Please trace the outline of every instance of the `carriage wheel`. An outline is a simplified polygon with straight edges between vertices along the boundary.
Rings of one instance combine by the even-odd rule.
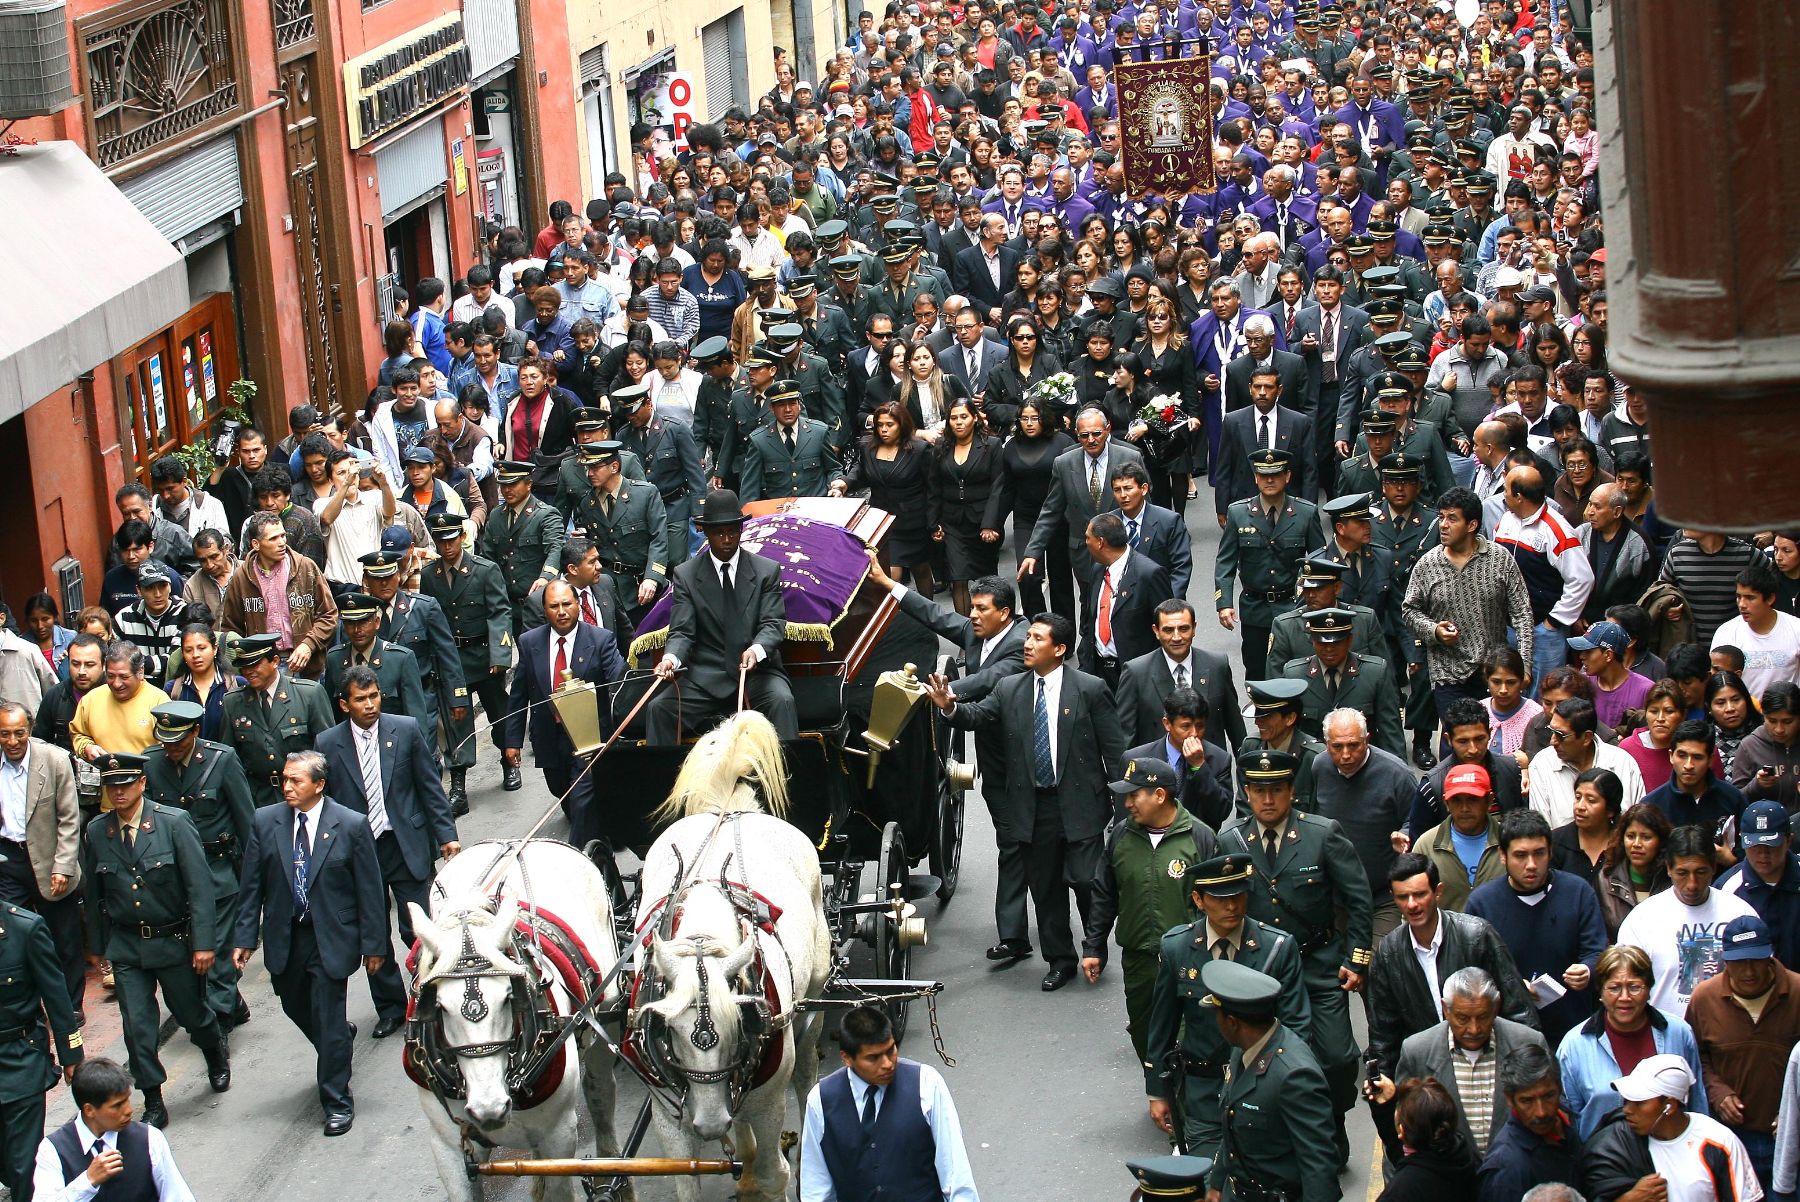
[[[937,787],[936,818],[930,856],[931,872],[941,880],[936,896],[941,906],[947,904],[954,895],[958,883],[966,814],[966,795],[952,787],[947,775],[940,772]]]
[[[884,826],[877,870],[876,893],[879,899],[885,901],[892,895],[889,886],[897,883],[904,888],[909,876],[909,867],[902,833],[897,823],[889,822]],[[887,916],[879,916],[876,928],[876,971],[886,978],[900,980],[910,977],[911,948],[901,939],[894,923]],[[896,1040],[901,1040],[905,1033],[909,1003],[905,1001],[886,1001],[883,1005],[892,1023]]]

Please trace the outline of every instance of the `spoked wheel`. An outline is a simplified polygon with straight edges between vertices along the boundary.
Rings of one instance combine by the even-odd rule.
[[[875,891],[878,899],[886,903],[893,894],[890,885],[899,884],[903,896],[909,873],[903,834],[896,822],[888,822],[883,830]],[[900,927],[886,915],[879,915],[876,925],[876,967],[879,974],[887,979],[900,980],[910,978],[911,947],[903,937]],[[896,1041],[903,1039],[907,1022],[909,1003],[905,1001],[886,1001],[884,1005],[893,1027]]]
[[[966,794],[952,787],[947,773],[940,772],[937,784],[936,818],[930,852],[931,871],[941,881],[935,894],[941,906],[947,904],[955,894],[958,882],[966,816]]]

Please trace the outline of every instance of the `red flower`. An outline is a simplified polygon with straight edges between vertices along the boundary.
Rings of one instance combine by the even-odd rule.
[[[1161,420],[1166,424],[1171,424],[1175,421],[1178,411],[1176,406],[1170,405],[1164,407],[1161,412]]]

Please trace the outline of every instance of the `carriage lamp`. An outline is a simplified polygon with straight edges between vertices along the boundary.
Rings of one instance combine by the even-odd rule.
[[[929,941],[925,918],[919,914],[916,906],[905,899],[903,883],[894,882],[889,885],[889,904],[887,917],[895,926],[894,934],[899,946],[905,948],[924,946]]]
[[[893,749],[913,709],[925,696],[925,684],[918,678],[916,664],[906,663],[901,669],[884,672],[878,677],[872,696],[869,720],[862,737],[870,748],[867,787],[873,789],[881,753]]]
[[[974,786],[976,775],[974,766],[954,759],[948,759],[945,763],[945,774],[950,787],[958,793],[968,792]]]
[[[571,673],[565,671],[563,681],[550,698],[555,707],[559,720],[567,733],[578,755],[589,755],[597,751],[605,741],[600,712],[600,695],[592,683],[574,678]]]

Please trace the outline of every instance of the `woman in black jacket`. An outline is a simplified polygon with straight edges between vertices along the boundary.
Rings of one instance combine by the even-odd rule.
[[[860,454],[855,456],[847,479],[850,491],[868,488],[870,504],[895,516],[882,550],[894,576],[904,570],[912,587],[928,598],[933,595],[935,585],[932,570],[931,526],[928,520],[928,497],[929,447],[918,438],[908,409],[895,400],[877,406],[871,418],[871,430],[861,438]]]
[[[1205,439],[1197,436],[1204,411],[1200,403],[1199,378],[1185,329],[1173,302],[1163,297],[1153,297],[1147,305],[1145,320],[1146,335],[1131,348],[1142,362],[1149,397],[1166,396],[1180,397],[1180,450],[1174,447],[1176,431],[1170,428],[1171,443],[1164,473],[1153,473],[1153,483],[1166,473],[1166,496],[1152,495],[1152,502],[1182,513],[1188,496],[1195,444],[1205,445]]]
[[[1040,351],[1053,357],[1059,364],[1071,364],[1082,349],[1076,343],[1081,325],[1068,313],[1067,296],[1059,281],[1049,276],[1039,286],[1034,296],[1034,315],[1040,341]]]
[[[1000,446],[983,428],[981,414],[974,402],[966,398],[954,400],[948,405],[944,433],[933,449],[928,477],[932,538],[944,545],[954,606],[959,614],[967,615],[970,597],[969,582],[995,573],[1002,534],[997,506],[992,504],[995,482],[1000,473]]]
[[[1399,1086],[1394,1117],[1395,1133],[1405,1153],[1377,1202],[1443,1202],[1475,1196],[1479,1161],[1467,1138],[1461,1132],[1457,1105],[1443,1084],[1435,1077],[1408,1080]]]
[[[1052,465],[1056,457],[1078,445],[1068,433],[1054,427],[1047,419],[1044,405],[1029,399],[1019,407],[1014,435],[1005,442],[1000,458],[1001,472],[993,500],[997,518],[1011,521],[1015,553],[1022,554],[1030,539],[1050,490]],[[1019,578],[1019,613],[1032,614],[1045,611],[1047,589],[1049,609],[1072,616],[1075,612],[1073,584],[1065,530],[1059,522],[1048,541],[1045,557],[1035,572]]]
[[[1005,326],[1009,352],[1007,361],[991,371],[987,381],[983,408],[990,431],[999,436],[1009,433],[1016,419],[1019,406],[1032,386],[1062,370],[1060,362],[1042,343],[1042,335],[1035,319],[1021,312],[1006,319]]]

